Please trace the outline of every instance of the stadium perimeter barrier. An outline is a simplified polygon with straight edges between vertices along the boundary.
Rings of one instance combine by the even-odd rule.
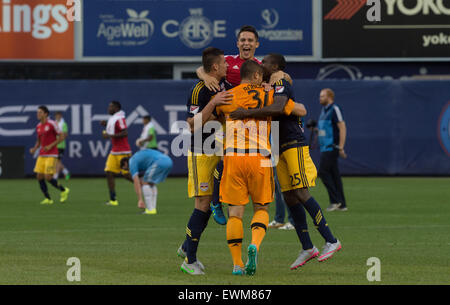
[[[100,121],[108,118],[107,109],[109,101],[116,100],[121,102],[126,113],[129,130],[129,140],[134,152],[138,151],[135,142],[142,130],[142,116],[149,114],[153,117],[160,150],[173,158],[174,164],[171,176],[187,175],[187,156],[174,156],[172,146],[190,138],[189,132],[180,132],[186,117],[186,102],[191,88],[196,81],[112,80],[65,80],[51,81],[29,80],[0,81],[0,165],[3,169],[1,177],[32,175],[35,159],[27,152],[36,142],[36,110],[39,105],[47,105],[51,112],[62,111],[70,129],[64,161],[74,175],[102,176],[107,155],[110,149],[110,141],[102,139]],[[340,162],[343,175],[450,175],[450,81],[335,81],[293,80],[296,100],[305,104],[308,110],[305,120],[318,119],[321,109],[318,98],[321,88],[332,88],[336,94],[336,103],[342,107],[348,131],[346,150],[348,158]],[[16,154],[11,154],[11,147],[16,147],[20,156],[24,156],[24,168],[11,166],[11,163],[18,163]],[[315,147],[311,153],[318,166],[319,152]],[[306,129],[307,139],[311,134]],[[184,141],[184,152],[188,145]],[[7,149],[9,153],[1,153]]]

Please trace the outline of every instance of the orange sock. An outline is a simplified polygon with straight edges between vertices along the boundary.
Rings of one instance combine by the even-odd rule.
[[[267,228],[269,221],[269,215],[267,210],[259,209],[254,213],[251,224],[252,234],[252,244],[256,245],[258,252],[261,243],[266,233]]]
[[[244,264],[242,260],[242,255],[241,251],[242,247],[242,241],[244,233],[243,230],[243,224],[242,219],[233,216],[228,219],[226,227],[227,240],[231,255],[233,260],[233,264],[239,266],[244,267]]]

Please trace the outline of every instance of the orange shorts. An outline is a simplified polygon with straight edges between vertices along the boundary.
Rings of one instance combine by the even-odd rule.
[[[249,195],[254,203],[265,204],[272,203],[274,196],[274,190],[273,169],[271,166],[271,159],[260,155],[252,156],[224,156],[224,168],[220,185],[220,201],[224,203],[235,205],[246,205],[249,201]]]

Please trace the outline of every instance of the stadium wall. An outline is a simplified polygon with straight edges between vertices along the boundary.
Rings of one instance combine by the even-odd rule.
[[[173,175],[187,175],[186,156],[174,156],[172,147],[182,139],[189,139],[189,133],[180,133],[185,117],[187,95],[195,81],[117,80],[68,80],[64,81],[32,80],[0,80],[0,166],[17,162],[1,153],[1,147],[24,147],[24,176],[33,174],[34,158],[27,151],[35,144],[36,108],[43,103],[53,112],[58,110],[63,112],[69,127],[69,135],[64,161],[74,175],[102,175],[107,155],[110,148],[110,142],[102,139],[100,121],[108,118],[107,105],[112,100],[120,100],[127,115],[130,143],[136,152],[135,141],[141,133],[143,115],[150,114],[156,127],[160,149],[174,159]],[[340,162],[343,175],[450,175],[450,81],[346,81],[330,81],[296,80],[294,84],[296,100],[305,104],[309,112],[305,120],[318,118],[321,108],[318,101],[320,89],[328,87],[336,91],[336,101],[342,108],[348,131],[346,150],[349,158]],[[312,150],[312,157],[318,162],[318,148]]]

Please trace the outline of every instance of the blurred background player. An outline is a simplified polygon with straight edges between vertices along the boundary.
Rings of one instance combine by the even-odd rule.
[[[346,135],[347,131],[345,122],[343,118],[341,107],[334,102],[335,94],[333,90],[327,88],[320,91],[320,103],[323,107],[318,122],[318,135],[320,151],[320,158],[319,175],[327,190],[329,196],[330,204],[326,211],[347,211],[347,207],[338,162],[339,157],[343,158],[347,158],[344,148],[346,140]]]
[[[214,188],[213,175],[215,168],[221,157],[214,154],[206,154],[203,148],[206,139],[214,137],[214,133],[203,132],[203,125],[209,121],[217,118],[212,114],[216,106],[225,105],[230,104],[226,101],[231,99],[231,95],[225,91],[217,93],[210,90],[205,86],[204,81],[200,80],[191,90],[187,104],[187,121],[191,129],[191,145],[188,155],[188,195],[190,198],[194,197],[194,209],[188,222],[186,229],[186,238],[184,243],[178,250],[178,255],[185,259],[181,266],[181,270],[186,273],[192,275],[200,275],[204,274],[204,267],[197,259],[196,255],[200,238],[202,233],[206,227],[211,214],[210,204]],[[217,79],[220,83],[221,88],[226,90],[232,87],[224,79],[226,74],[227,64],[225,60],[223,51],[217,48],[209,47],[203,51],[202,58],[203,65],[206,72],[209,76]],[[226,223],[223,212],[218,222]],[[214,145],[211,149],[216,150]]]
[[[62,134],[56,122],[49,119],[49,109],[45,106],[39,106],[37,112],[37,119],[41,122],[36,126],[37,140],[33,148],[29,149],[32,156],[37,150],[40,147],[39,155],[36,161],[34,171],[37,175],[37,179],[41,190],[45,197],[41,204],[53,204],[53,202],[48,191],[46,180],[54,187],[60,191],[60,202],[64,202],[68,199],[69,189],[59,184],[53,176],[55,174],[55,170],[58,154],[57,144],[64,140],[64,134]]]
[[[55,121],[57,122],[59,129],[64,136],[64,138],[57,146],[58,152],[58,156],[54,177],[57,180],[59,176],[61,172],[62,172],[66,180],[70,180],[70,174],[68,170],[65,166],[62,161],[66,147],[66,141],[68,134],[68,126],[63,117],[62,112],[59,111],[55,113]]]
[[[127,171],[123,171],[120,167],[120,161],[122,158],[131,156],[131,149],[128,140],[128,133],[125,116],[125,113],[122,109],[120,102],[116,101],[112,101],[108,107],[108,112],[111,116],[107,122],[102,120],[101,125],[107,128],[102,133],[103,139],[111,139],[112,147],[107,159],[105,169],[110,198],[110,199],[106,204],[110,206],[117,206],[119,203],[116,197],[115,184],[115,175],[122,174],[128,181],[133,181]],[[145,205],[141,205],[140,208],[145,208]]]
[[[156,132],[153,124],[151,121],[151,117],[148,115],[143,117],[143,128],[142,132],[140,136],[136,141],[136,145],[142,150],[143,149],[158,149],[156,134]]]
[[[282,80],[276,83],[274,87],[274,102],[271,106],[247,110],[241,109],[231,114],[231,118],[242,119],[247,117],[262,118],[269,116],[274,116],[274,121],[279,121],[280,125],[279,136],[279,146],[280,157],[277,166],[277,171],[281,189],[285,200],[291,213],[296,231],[303,248],[295,262],[291,265],[291,269],[295,269],[303,265],[310,260],[318,256],[318,261],[324,261],[330,258],[341,249],[341,244],[333,235],[324,217],[320,206],[310,194],[308,188],[314,186],[317,175],[317,170],[310,156],[304,133],[302,122],[298,115],[284,115],[282,110],[288,100],[294,100],[294,93],[288,81]],[[284,56],[275,52],[266,56],[263,61],[263,65],[267,73],[272,73],[286,68],[286,62]],[[321,253],[312,243],[308,231],[305,210],[306,208],[319,232],[326,241]],[[306,115],[305,107],[300,116]]]
[[[164,181],[170,172],[173,166],[172,160],[164,154],[154,149],[146,149],[136,152],[131,158],[125,157],[120,160],[120,168],[125,171],[129,171],[133,180],[134,188],[138,198],[138,206],[145,206],[145,211],[141,214],[153,215],[157,214],[157,194],[158,194],[156,185]]]

